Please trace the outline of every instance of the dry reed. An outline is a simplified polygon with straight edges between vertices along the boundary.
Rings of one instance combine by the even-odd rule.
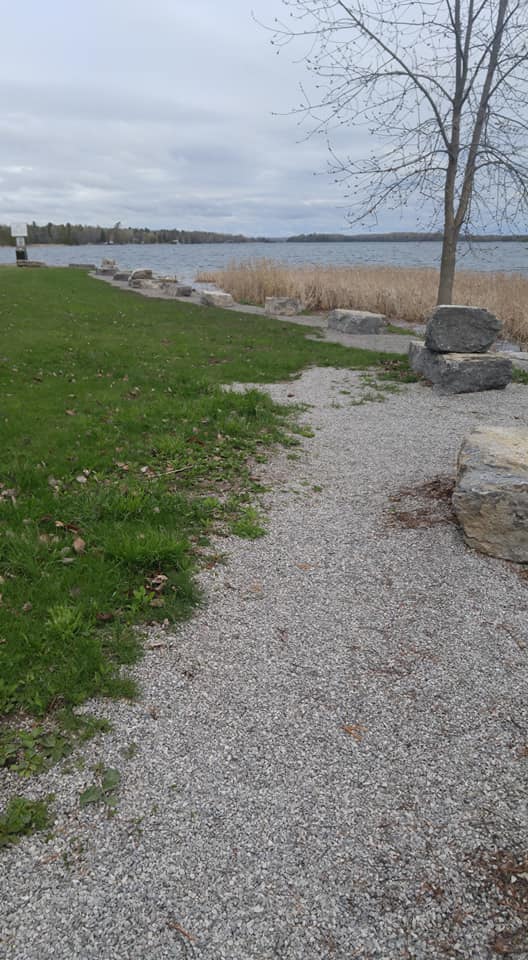
[[[431,268],[410,268],[383,266],[339,267],[312,265],[290,266],[266,258],[237,264],[233,263],[224,269],[198,274],[197,281],[215,283],[241,303],[262,304],[267,296],[285,296],[298,297],[308,310],[326,311],[341,307],[382,313],[390,319],[415,323],[424,321],[435,304],[438,282],[438,270]],[[503,321],[506,334],[520,343],[528,344],[528,278],[518,273],[493,273],[461,271],[456,276],[454,303],[486,307]]]

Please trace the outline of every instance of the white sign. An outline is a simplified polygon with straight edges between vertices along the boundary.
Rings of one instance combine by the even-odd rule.
[[[27,237],[28,233],[27,224],[23,223],[15,223],[11,225],[11,233],[12,237]]]

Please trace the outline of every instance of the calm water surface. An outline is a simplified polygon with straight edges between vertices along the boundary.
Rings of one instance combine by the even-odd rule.
[[[71,247],[59,245],[29,246],[29,258],[40,260],[50,265],[62,266],[72,262],[99,264],[103,257],[113,257],[121,268],[149,267],[157,272],[171,274],[186,282],[192,282],[199,271],[220,268],[234,261],[239,262],[265,257],[293,265],[310,264],[343,266],[366,265],[383,265],[416,267],[439,266],[441,247],[440,242],[363,242],[309,243],[272,243],[176,245],[172,244],[146,245],[88,245]],[[466,270],[519,272],[528,275],[528,244],[518,241],[513,242],[460,244],[458,267]],[[0,247],[0,263],[14,263],[14,248]]]

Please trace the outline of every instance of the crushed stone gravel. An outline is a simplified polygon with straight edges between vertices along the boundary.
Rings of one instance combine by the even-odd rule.
[[[51,837],[33,836],[1,852],[0,956],[6,960],[107,960],[197,958],[208,960],[436,960],[443,957],[488,960],[500,954],[528,958],[528,913],[507,892],[511,878],[501,864],[520,861],[528,849],[528,700],[526,693],[528,582],[519,567],[468,551],[448,509],[418,489],[424,481],[452,475],[460,441],[475,424],[527,422],[528,389],[516,384],[504,391],[442,398],[418,383],[404,386],[381,402],[361,402],[371,390],[353,371],[310,369],[298,379],[266,388],[279,402],[312,404],[301,416],[315,431],[295,452],[280,450],[258,471],[271,489],[263,496],[269,534],[258,541],[222,540],[228,561],[199,575],[208,600],[193,619],[168,635],[153,631],[135,672],[143,694],[137,702],[99,702],[86,707],[111,719],[113,730],[83,747],[81,764],[72,759],[21,786],[29,797],[55,793],[56,822]],[[96,806],[79,809],[79,794],[91,781],[96,763],[119,768],[122,778],[115,817]],[[0,786],[5,797],[21,789],[13,775],[3,774]]]

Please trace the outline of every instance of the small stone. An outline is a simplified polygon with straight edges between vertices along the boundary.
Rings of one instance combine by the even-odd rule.
[[[463,529],[466,542],[469,546],[487,554],[520,563],[528,563],[528,430],[493,426],[476,428],[464,441],[458,457],[456,486],[453,497],[454,510]]]
[[[386,323],[386,319],[384,315],[374,313],[366,311],[336,309],[328,314],[328,328],[337,330],[344,333],[351,334],[379,334],[385,329]]]
[[[235,303],[231,294],[221,291],[205,291],[200,298],[200,303],[205,306],[228,307]]]
[[[304,308],[301,299],[290,297],[266,297],[264,308],[266,315],[292,316],[300,314]]]
[[[451,305],[441,305],[436,307],[427,323],[425,341],[426,346],[431,350],[436,352],[473,353],[484,353],[497,338],[502,328],[502,324],[495,315],[483,308],[467,306]]]
[[[440,394],[454,394],[484,391],[494,389],[503,389],[511,382],[513,365],[511,359],[502,355],[477,353],[471,354],[441,354],[430,350],[419,341],[411,341],[408,354],[410,364],[413,370],[432,382]]]

